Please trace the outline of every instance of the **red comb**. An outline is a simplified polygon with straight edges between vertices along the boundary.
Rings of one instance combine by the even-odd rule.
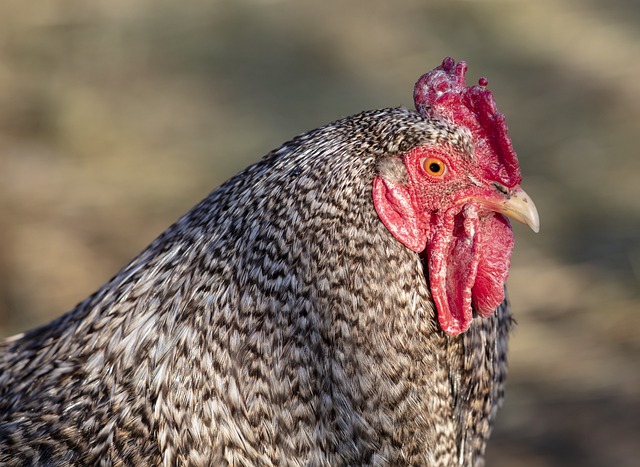
[[[518,161],[510,139],[504,115],[498,112],[493,95],[486,87],[489,82],[484,78],[480,78],[476,86],[466,86],[465,79],[467,64],[462,61],[456,64],[453,58],[447,57],[440,66],[422,76],[415,85],[414,98],[416,109],[425,116],[444,119],[458,125],[467,127],[473,134],[476,156],[481,163],[488,177],[508,187],[512,187],[520,183],[521,177]]]

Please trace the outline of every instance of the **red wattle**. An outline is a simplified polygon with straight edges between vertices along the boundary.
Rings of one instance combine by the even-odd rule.
[[[426,252],[432,297],[436,306],[439,324],[443,331],[450,335],[456,335],[466,331],[473,321],[473,311],[483,318],[490,317],[505,298],[504,289],[514,243],[513,236],[509,222],[503,215],[493,214],[479,218],[477,210],[473,205],[466,205],[462,212],[447,212],[437,218],[436,225],[428,242]]]
[[[429,274],[429,279],[433,300],[436,305],[439,323],[441,327],[447,334],[456,335],[465,331],[469,328],[473,318],[472,307],[472,289],[476,280],[476,276],[480,257],[477,241],[479,222],[476,208],[468,204],[463,211],[457,213],[449,212],[439,217],[437,226],[427,246],[427,255]]]
[[[507,279],[511,255],[514,245],[514,237],[508,220],[502,214],[494,214],[481,220],[478,238],[479,261],[477,273],[472,290],[472,301],[475,311],[482,317],[487,317],[491,315],[505,298],[505,290],[504,285]]]

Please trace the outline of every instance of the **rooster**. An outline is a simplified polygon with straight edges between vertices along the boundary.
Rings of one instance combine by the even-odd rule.
[[[484,78],[476,86],[465,85],[466,64],[449,59],[419,79],[414,92],[417,112],[401,108],[365,111],[296,137],[224,183],[173,225],[94,294],[50,324],[0,342],[0,465],[50,465],[411,466],[480,465],[504,387],[508,332],[512,321],[504,290],[514,239],[507,216],[539,230],[535,204],[520,187],[521,175],[503,115],[499,113]]]

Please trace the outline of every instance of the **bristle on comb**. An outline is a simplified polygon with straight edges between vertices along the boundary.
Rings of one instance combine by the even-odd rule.
[[[498,112],[493,95],[486,87],[488,83],[487,78],[479,78],[478,85],[467,86],[465,80],[467,65],[462,61],[456,64],[453,58],[447,57],[440,66],[422,76],[414,86],[414,100],[416,108],[420,113],[431,118],[444,119],[454,124],[467,127],[473,135],[476,156],[488,177],[508,187],[512,187],[520,183],[521,177],[518,161],[510,139],[504,115]]]

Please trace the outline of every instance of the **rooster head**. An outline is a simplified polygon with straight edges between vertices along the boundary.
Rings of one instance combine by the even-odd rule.
[[[465,85],[466,64],[447,57],[440,66],[422,76],[416,84],[414,92],[415,105],[419,113],[429,120],[429,143],[417,147],[397,157],[382,161],[373,184],[373,201],[380,219],[393,236],[408,248],[420,254],[428,270],[428,278],[440,326],[448,335],[456,335],[468,329],[475,313],[482,317],[489,317],[505,298],[504,289],[514,242],[508,217],[527,224],[535,231],[539,230],[538,213],[530,197],[520,188],[521,176],[518,162],[509,137],[504,116],[498,112],[491,92],[486,88],[487,80],[481,77],[477,86]]]

